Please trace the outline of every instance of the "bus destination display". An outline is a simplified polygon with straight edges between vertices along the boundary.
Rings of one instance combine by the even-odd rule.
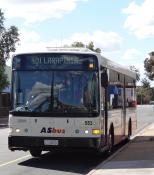
[[[92,67],[93,69],[97,67],[96,66],[97,60],[95,56],[89,55],[76,55],[52,54],[32,54],[30,55],[24,54],[20,55],[18,55],[13,58],[13,69],[23,70],[36,69],[88,69],[91,67],[88,65],[93,65]]]

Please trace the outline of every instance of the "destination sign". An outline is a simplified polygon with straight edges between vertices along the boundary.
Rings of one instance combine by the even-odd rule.
[[[49,65],[47,64],[52,65],[67,64],[65,65],[70,64],[81,64],[81,62],[79,58],[80,57],[72,56],[62,56],[58,57],[52,56],[46,57],[36,56],[32,56],[31,60],[32,64],[37,65],[42,64]]]
[[[44,69],[96,69],[98,64],[97,65],[97,60],[96,56],[92,55],[88,55],[84,54],[80,55],[81,54],[51,54],[47,53],[45,54],[26,54],[18,55],[13,58],[13,69],[19,69],[23,70]]]

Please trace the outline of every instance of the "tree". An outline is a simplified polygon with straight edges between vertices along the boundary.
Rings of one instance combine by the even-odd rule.
[[[86,47],[89,49],[98,53],[101,53],[101,49],[100,48],[96,48],[95,50],[94,45],[94,43],[91,41]]]
[[[74,47],[85,47],[85,45],[81,42],[74,42],[74,44],[73,42],[71,46]]]
[[[130,70],[134,71],[135,73],[136,71],[136,80],[139,81],[140,79],[140,73],[138,69],[134,66],[129,66]]]
[[[137,100],[139,104],[145,104],[149,103],[149,102],[153,97],[153,88],[150,88],[150,82],[145,78],[141,80],[142,86],[136,88],[138,89],[136,89],[137,95]]]
[[[152,52],[148,55],[150,55],[150,58],[146,58],[144,61],[144,67],[146,72],[146,76],[151,80],[154,80],[154,52]]]
[[[5,75],[5,70],[4,66],[0,66],[0,92],[6,87],[10,84],[9,83],[6,73]]]
[[[101,49],[99,48],[94,48],[94,43],[92,41],[87,44],[89,45],[86,45],[81,42],[77,42],[79,41],[72,43],[71,46],[74,47],[85,47],[95,52],[100,53],[101,53]]]
[[[150,82],[145,78],[141,80],[141,81],[143,88],[150,88]]]
[[[10,28],[6,29],[4,25],[4,19],[5,21],[4,14],[0,8],[0,91],[5,88],[8,84],[7,76],[4,72],[6,64],[6,60],[9,58],[10,52],[14,52],[15,50],[15,45],[19,40],[18,35],[19,37],[18,30],[15,26],[11,26]]]
[[[137,103],[140,104],[148,104],[151,98],[152,93],[151,88],[145,88],[142,86],[136,88],[137,99]]]
[[[154,87],[152,87],[151,90],[151,99],[150,100],[154,101]]]

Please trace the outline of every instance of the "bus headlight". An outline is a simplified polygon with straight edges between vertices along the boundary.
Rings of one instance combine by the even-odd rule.
[[[85,130],[85,134],[88,134],[90,132],[87,130]]]
[[[93,135],[100,135],[101,134],[100,129],[93,129],[92,132]]]
[[[19,133],[20,131],[19,127],[18,129],[17,127],[15,130],[16,133]]]

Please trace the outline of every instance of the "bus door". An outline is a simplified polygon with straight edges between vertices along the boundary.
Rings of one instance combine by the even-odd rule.
[[[120,109],[121,107],[121,129],[122,127],[121,131],[121,135],[124,136],[125,136],[125,131],[126,117],[125,101],[125,92],[123,87],[120,88],[121,94],[121,104]]]
[[[126,119],[126,115],[125,100],[125,87],[124,89],[125,80],[124,76],[121,74],[119,74],[118,79],[119,83],[118,90],[118,98],[117,105],[118,107],[121,111],[121,135],[122,137],[125,136]]]
[[[108,78],[107,71],[104,67],[103,69],[103,72],[101,74],[101,115],[103,123],[102,126],[103,124],[103,131],[105,139],[105,144],[107,144],[108,132],[107,134],[108,128],[108,114],[107,99],[107,94]]]

